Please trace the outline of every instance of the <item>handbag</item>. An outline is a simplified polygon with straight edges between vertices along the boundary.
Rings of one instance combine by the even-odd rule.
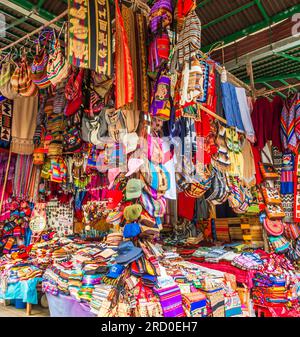
[[[150,108],[150,115],[157,118],[162,120],[167,121],[170,119],[171,110],[170,95],[170,90],[171,80],[170,76],[166,74],[163,72],[158,78],[156,84],[155,82],[153,99]]]
[[[265,203],[268,204],[272,205],[273,204],[282,204],[282,202],[278,189],[267,186],[264,186],[260,189],[262,189],[262,193],[264,198]]]
[[[8,62],[1,64],[0,77],[0,89],[1,91],[1,87],[5,86],[10,80],[11,76],[11,64]]]
[[[53,47],[52,52],[49,56],[47,67],[47,76],[51,83],[54,85],[58,84],[58,83],[63,81],[67,78],[69,71],[69,65],[67,61],[62,52],[60,43],[59,39],[55,38],[55,42]]]
[[[269,235],[276,236],[280,236],[283,234],[284,230],[284,226],[281,220],[279,220],[273,221],[267,218],[265,218],[264,221],[264,227]]]
[[[264,180],[275,180],[279,178],[279,175],[276,170],[273,164],[272,165],[272,161],[269,157],[265,152],[266,151],[262,150],[263,154],[265,155],[269,162],[270,163],[266,163],[260,162],[259,165],[262,176]]]
[[[266,208],[266,213],[269,219],[273,220],[282,219],[285,217],[285,213],[281,204],[279,205],[267,205]]]
[[[64,151],[66,152],[70,152],[72,153],[77,152],[82,148],[82,144],[81,133],[79,129],[75,126],[73,126],[68,129],[64,133],[63,138],[64,136],[64,143],[63,141]]]
[[[102,111],[99,115],[89,118],[87,116],[83,116],[82,121],[82,139],[86,142],[93,144],[93,145],[97,145],[101,144],[101,137],[103,137],[107,134],[108,128],[108,127],[105,116],[105,111]]]
[[[40,89],[44,89],[50,86],[51,84],[50,80],[48,78],[47,74],[48,54],[45,48],[43,48],[35,55],[31,68],[31,74],[32,80]]]
[[[121,110],[116,110],[112,108],[106,108],[105,113],[105,117],[108,127],[108,131],[109,135],[115,142],[119,143],[120,141],[120,134],[123,133],[127,133],[127,130],[124,118]]]
[[[65,94],[67,101],[68,101],[64,112],[66,116],[70,116],[77,112],[83,102],[82,86],[84,75],[84,69],[81,68],[77,74],[74,70],[71,74],[65,88]]]
[[[11,78],[11,84],[14,91],[22,96],[28,97],[29,96],[36,96],[38,93],[38,88],[33,81],[32,81],[30,68],[27,62],[26,56],[23,56],[21,61],[20,63],[16,68]]]

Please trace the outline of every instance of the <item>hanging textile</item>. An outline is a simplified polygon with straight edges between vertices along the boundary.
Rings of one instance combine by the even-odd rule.
[[[125,106],[134,101],[134,77],[132,65],[132,61],[130,55],[129,47],[123,20],[119,6],[118,0],[115,1],[116,13],[116,17],[115,50],[115,105],[117,109]]]
[[[1,102],[0,107],[0,148],[8,148],[10,144],[11,139],[11,135],[12,115],[12,101],[8,100],[4,100],[6,101]]]
[[[29,155],[33,153],[34,147],[33,139],[36,128],[38,108],[38,95],[33,97],[19,97],[14,100],[13,108],[12,129],[12,133],[11,152],[19,154]]]
[[[84,68],[88,68],[94,70],[98,73],[111,77],[112,73],[112,48],[111,17],[110,0],[69,0],[69,23],[70,21],[68,52],[69,63],[77,67]]]
[[[29,155],[18,155],[17,158],[15,167],[15,171],[13,189],[13,195],[18,198],[26,200],[28,200],[29,185],[30,185],[33,167],[33,157]]]
[[[145,41],[146,41],[147,25],[145,16],[141,14],[138,14],[131,9],[122,4],[121,10],[124,23],[124,26],[128,40],[128,45],[132,62],[133,71],[134,77],[134,83],[139,84],[134,86],[134,100],[131,108],[136,111],[137,110],[148,111],[149,107],[149,85],[147,71],[147,51]]]
[[[300,223],[300,157],[299,153],[298,153],[295,160],[295,168],[294,175],[295,173],[294,182],[294,221],[298,223]]]
[[[298,93],[291,98],[288,98],[285,102],[283,108],[281,116],[281,135],[282,145],[284,150],[290,150],[295,152],[297,148],[297,142],[300,138],[300,94]]]

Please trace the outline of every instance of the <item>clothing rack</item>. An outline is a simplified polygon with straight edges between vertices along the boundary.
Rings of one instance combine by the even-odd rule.
[[[27,34],[7,46],[0,49],[0,53],[1,52],[10,48],[16,45],[34,35],[42,30],[47,27],[51,25],[59,20],[68,14],[68,9],[67,9],[58,16],[42,26]]]
[[[300,86],[300,82],[298,82],[298,83],[290,85],[285,86],[278,88],[274,88],[274,89],[263,92],[262,93],[261,95],[266,96],[268,96],[274,93],[284,91],[295,87]]]
[[[227,72],[227,77],[229,82],[240,87],[242,87],[249,92],[252,93],[252,88],[248,85],[239,79],[231,73],[229,71],[225,71]],[[221,74],[223,72],[224,68],[216,63],[215,62],[217,71]],[[199,53],[203,59],[207,59],[211,57],[200,50]]]

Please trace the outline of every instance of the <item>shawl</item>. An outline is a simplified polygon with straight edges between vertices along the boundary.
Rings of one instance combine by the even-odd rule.
[[[14,100],[13,112],[12,125],[12,135],[11,150],[13,153],[29,155],[33,153],[34,148],[33,137],[35,132],[37,119],[38,105],[38,95],[33,97],[19,97]]]
[[[285,100],[281,116],[281,135],[282,145],[284,150],[290,149],[291,151],[296,152],[297,146],[297,142],[300,138],[300,93],[296,93],[292,98]]]
[[[271,141],[272,139],[272,145],[278,148],[278,150],[282,151],[282,147],[280,135],[280,128],[281,114],[283,107],[283,101],[281,97],[277,96],[276,95],[272,102],[273,121],[272,126],[272,136]]]
[[[242,154],[245,165],[243,165],[243,176],[244,181],[247,185],[248,186],[255,186],[256,182],[256,171],[254,157],[250,143],[246,138],[242,147]]]
[[[257,99],[254,105],[252,116],[252,120],[255,133],[257,141],[257,147],[260,151],[261,150],[263,149],[267,141],[271,139],[270,130],[271,130],[270,126],[270,122],[272,119],[272,115],[271,104],[267,98],[260,98],[258,99]]]
[[[137,111],[149,111],[149,86],[147,72],[147,51],[145,42],[147,38],[146,35],[147,29],[146,18],[141,14],[137,14],[130,8],[122,4],[121,10],[124,23],[124,27],[128,41],[128,45],[132,62],[134,81],[135,84],[140,84],[134,86],[134,98],[133,103],[130,107],[137,113]]]
[[[12,113],[12,101],[8,100],[4,100],[6,101],[1,102],[0,107],[0,147],[3,148],[7,148],[10,146],[11,136]]]
[[[88,68],[94,70],[98,73],[111,77],[112,75],[112,48],[111,17],[110,0],[104,0],[100,1],[96,0],[69,0],[68,4],[69,12],[69,20],[70,26],[68,40],[68,53],[69,63],[80,68]]]
[[[116,109],[123,107],[134,101],[134,76],[132,64],[132,60],[130,54],[127,37],[121,12],[119,7],[118,0],[115,0],[116,14],[115,52],[115,103]]]

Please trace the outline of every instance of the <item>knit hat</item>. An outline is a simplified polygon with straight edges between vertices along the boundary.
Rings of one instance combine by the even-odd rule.
[[[136,205],[128,206],[124,209],[124,218],[127,220],[125,221],[131,222],[136,221],[140,216],[142,212],[142,206],[138,204],[134,204]]]
[[[141,195],[144,184],[141,180],[137,179],[131,179],[127,182],[126,189],[126,198],[129,200],[139,198]]]

